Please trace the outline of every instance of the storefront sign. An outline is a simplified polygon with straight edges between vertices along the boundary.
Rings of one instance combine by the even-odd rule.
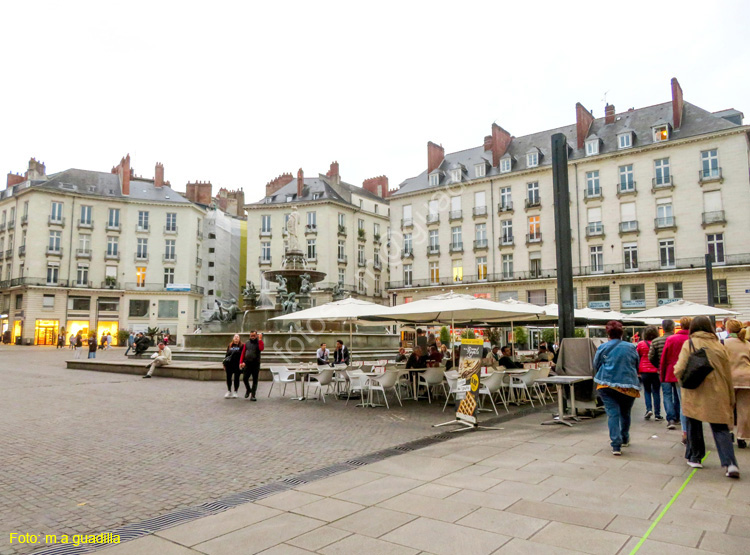
[[[169,291],[178,291],[182,292],[185,291],[190,292],[191,288],[190,284],[179,284],[174,283],[170,284],[166,284],[166,290]]]
[[[589,308],[598,309],[609,309],[610,307],[610,301],[591,301],[587,304]]]
[[[629,308],[645,308],[646,304],[645,299],[637,299],[635,300],[622,300],[621,303],[622,308],[626,309]]]
[[[658,299],[657,301],[657,305],[660,306],[666,305],[674,302],[679,300],[681,299],[675,298],[668,298],[664,299]]]
[[[463,399],[460,400],[456,415],[457,419],[473,424],[477,423],[476,413],[477,411],[477,398],[479,386],[479,373],[481,369],[481,362],[483,345],[484,341],[481,339],[462,339],[459,355],[458,374],[459,372],[459,383],[464,391],[468,382],[468,389],[463,395]],[[463,394],[459,393],[456,398],[460,398]]]

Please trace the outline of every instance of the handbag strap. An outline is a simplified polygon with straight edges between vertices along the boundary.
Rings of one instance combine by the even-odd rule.
[[[689,349],[691,353],[696,351],[695,350],[692,340],[692,338],[690,338],[689,341]]]

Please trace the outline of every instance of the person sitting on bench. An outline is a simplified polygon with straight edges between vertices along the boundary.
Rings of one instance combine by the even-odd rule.
[[[146,351],[149,346],[150,342],[149,338],[145,336],[142,332],[139,332],[135,340],[134,345],[135,345],[134,352],[136,356],[140,356],[144,352]]]

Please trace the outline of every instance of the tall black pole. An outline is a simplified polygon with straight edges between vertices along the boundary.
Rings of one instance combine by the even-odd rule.
[[[712,254],[705,254],[706,279],[707,281],[707,306],[715,306],[715,287],[713,278],[712,261]],[[711,322],[715,325],[715,317],[711,316]]]
[[[574,313],[574,299],[572,257],[572,245],[570,211],[570,198],[568,186],[567,151],[567,141],[565,135],[557,132],[551,139],[555,226],[558,302],[558,321],[561,339],[574,337],[575,322]]]

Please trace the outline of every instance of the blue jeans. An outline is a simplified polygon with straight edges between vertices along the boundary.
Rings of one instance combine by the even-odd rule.
[[[683,413],[681,409],[681,388],[677,382],[676,387],[677,396],[679,400],[680,404],[680,408],[679,415],[680,413],[681,430],[687,434],[687,419]]]
[[[655,372],[650,373],[642,373],[641,375],[644,391],[645,402],[647,411],[653,411],[656,417],[661,417],[661,400],[660,381],[659,374]]]
[[[89,351],[88,356],[89,359],[96,358],[96,353],[94,352],[90,352]]]
[[[680,386],[676,383],[661,382],[662,393],[666,415],[666,419],[670,422],[676,422],[680,419],[681,407],[678,391]]]
[[[610,388],[597,389],[598,394],[602,401],[608,417],[608,423],[611,445],[614,450],[619,450],[622,444],[629,442],[629,433],[631,421],[631,411],[635,398],[624,394]]]
[[[692,418],[686,418],[688,438],[685,457],[689,461],[698,463],[702,461],[706,452],[703,431],[703,422]],[[724,468],[730,465],[737,465],[732,441],[729,428],[726,424],[720,424],[710,423],[711,428],[721,464]]]

